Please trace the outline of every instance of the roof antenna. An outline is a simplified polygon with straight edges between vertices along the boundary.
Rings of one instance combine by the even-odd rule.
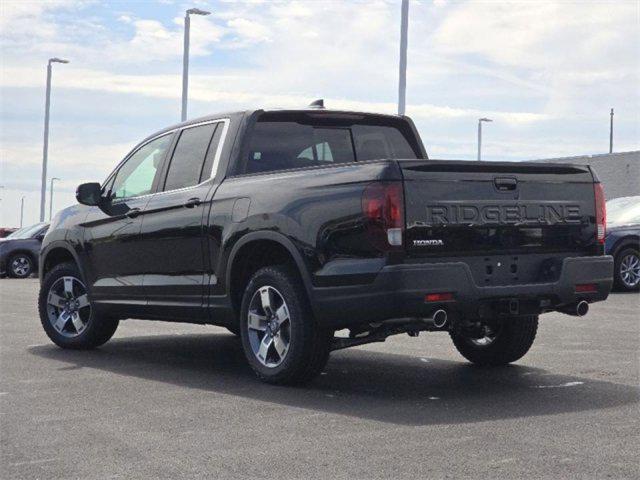
[[[325,109],[324,102],[324,100],[322,99],[318,99],[309,104],[309,108],[314,109]]]

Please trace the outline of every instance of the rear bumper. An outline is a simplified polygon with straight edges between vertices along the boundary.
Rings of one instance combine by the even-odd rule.
[[[315,311],[318,320],[322,325],[338,328],[395,318],[418,317],[429,317],[437,308],[446,307],[452,314],[472,318],[481,318],[503,314],[537,314],[558,309],[585,300],[591,303],[604,300],[608,297],[613,281],[613,258],[609,256],[592,257],[570,257],[563,260],[560,276],[555,282],[496,286],[477,286],[467,263],[457,262],[436,264],[396,265],[383,267],[371,284],[363,285],[317,288],[313,291]],[[455,295],[453,301],[442,303],[425,303],[424,298],[427,293],[451,292]],[[579,284],[596,284],[596,292],[584,293],[575,293],[575,286]],[[503,311],[509,303],[511,310]],[[517,313],[512,308],[517,304]]]

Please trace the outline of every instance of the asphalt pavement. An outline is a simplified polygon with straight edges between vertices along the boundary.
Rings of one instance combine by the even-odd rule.
[[[113,340],[95,351],[65,351],[51,344],[40,326],[36,306],[38,280],[1,280],[0,285],[0,477],[4,479],[59,478],[220,478],[303,479],[550,478],[639,478],[640,427],[639,390],[640,295],[615,293],[606,302],[593,305],[588,316],[582,319],[558,314],[543,315],[536,342],[528,355],[514,365],[490,370],[471,366],[455,351],[446,333],[395,336],[385,342],[333,353],[325,372],[307,387],[276,387],[260,384],[244,361],[239,340],[222,328],[130,320],[122,322]]]

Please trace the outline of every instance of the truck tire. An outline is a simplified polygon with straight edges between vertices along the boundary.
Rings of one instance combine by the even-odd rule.
[[[455,332],[449,332],[455,346],[462,356],[473,363],[485,366],[501,366],[519,360],[528,352],[536,336],[538,324],[538,316],[533,316],[505,318],[495,335],[488,335],[480,339],[474,339]]]
[[[59,347],[67,349],[92,349],[105,343],[114,335],[119,323],[118,319],[103,317],[96,315],[81,277],[79,270],[74,263],[64,263],[56,266],[44,276],[39,295],[38,303],[40,320],[47,335]]]
[[[333,332],[320,328],[314,318],[304,289],[297,274],[291,268],[284,266],[270,266],[258,270],[251,278],[245,290],[242,300],[240,322],[240,331],[244,352],[250,365],[256,374],[262,381],[273,384],[289,385],[305,383],[320,373],[328,361]]]
[[[625,248],[615,256],[614,269],[614,276],[615,286],[619,289],[625,291],[636,291],[640,289],[640,252],[631,246],[630,248]]]

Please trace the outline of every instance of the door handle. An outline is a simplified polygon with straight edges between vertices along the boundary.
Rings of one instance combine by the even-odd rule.
[[[193,198],[191,198],[184,203],[184,207],[189,208],[193,208],[201,204],[201,200],[199,198],[195,197]]]
[[[494,183],[496,188],[500,191],[511,191],[516,190],[517,186],[517,178],[503,177],[501,178],[499,177],[494,179]]]
[[[141,214],[141,210],[138,208],[131,208],[133,209],[129,209],[125,214],[128,218],[135,218]]]

